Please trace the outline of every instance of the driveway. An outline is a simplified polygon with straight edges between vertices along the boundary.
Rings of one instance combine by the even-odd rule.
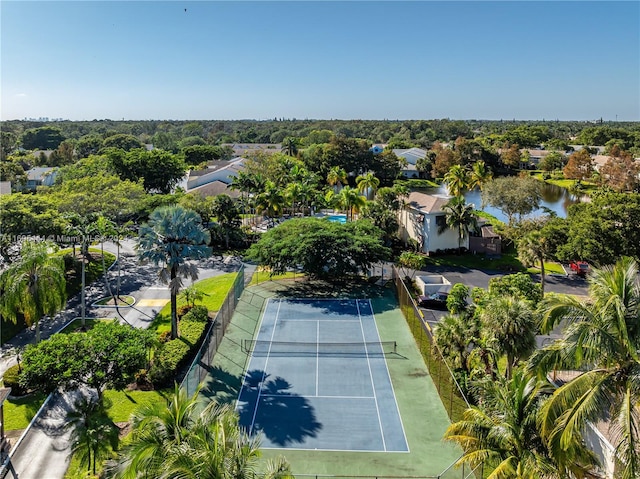
[[[452,284],[461,283],[471,288],[476,287],[487,289],[491,278],[500,277],[508,273],[490,270],[478,270],[460,267],[429,267],[428,271],[417,271],[416,276],[421,273],[430,274],[441,274]],[[545,275],[545,292],[551,292],[583,296],[588,295],[588,284],[586,279],[573,274],[566,275]],[[448,312],[420,307],[426,320],[432,326],[438,323]],[[561,336],[562,327],[558,327],[548,335],[540,335],[536,337],[538,347],[543,347]],[[539,275],[532,275],[534,281],[540,281]]]

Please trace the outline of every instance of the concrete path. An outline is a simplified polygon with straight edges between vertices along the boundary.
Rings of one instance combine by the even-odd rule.
[[[72,406],[74,398],[80,393],[76,391],[62,394],[55,393],[21,443],[12,458],[11,464],[13,468],[6,477],[16,477],[20,479],[63,479],[69,464],[69,431],[64,428],[66,415]],[[121,294],[131,295],[137,300],[133,307],[121,308],[109,308],[92,306],[95,301],[108,295],[105,282],[100,279],[86,288],[86,317],[117,317],[135,327],[145,328],[149,326],[153,318],[170,299],[169,288],[158,280],[157,269],[154,265],[140,265],[133,249],[133,242],[125,242],[120,251],[121,259]],[[0,376],[9,367],[16,363],[16,353],[26,345],[35,342],[35,329],[28,329],[16,336],[0,349]],[[43,320],[41,324],[41,339],[45,340],[67,323],[80,315],[80,294],[68,301],[66,309],[51,320]],[[213,257],[198,263],[200,280],[226,273],[237,271],[242,263],[238,257]],[[109,273],[111,288],[115,291],[117,280],[117,268],[113,268]],[[106,243],[105,250],[116,253],[116,245]],[[255,266],[246,265],[246,275],[250,276]],[[191,281],[185,279],[183,287],[190,285]]]

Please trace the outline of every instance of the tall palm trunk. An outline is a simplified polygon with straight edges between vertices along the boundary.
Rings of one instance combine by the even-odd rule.
[[[102,267],[103,275],[106,288],[109,296],[113,299],[114,297],[110,284],[108,277],[108,271],[107,271],[105,258],[104,251],[104,240],[103,242],[102,240],[101,245]]]
[[[40,343],[40,320],[42,315],[39,309],[40,308],[36,308],[36,317],[34,318],[35,322],[36,344]],[[31,293],[33,297],[36,304],[39,304],[38,299],[38,291],[34,281],[31,286]]]
[[[85,291],[86,285],[85,262],[85,257],[82,253],[81,258],[82,265],[81,263],[81,323],[83,331],[86,326],[86,319],[85,321],[86,313],[86,295]]]
[[[178,328],[177,309],[177,294],[175,290],[174,283],[177,277],[177,267],[173,266],[171,270],[171,281],[170,285],[171,305],[171,338],[174,339],[178,338],[179,334]]]
[[[544,297],[545,277],[545,273],[544,258],[541,254],[539,257],[541,273],[541,289],[542,297]]]

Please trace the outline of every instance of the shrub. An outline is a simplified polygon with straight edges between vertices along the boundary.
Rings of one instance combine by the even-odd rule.
[[[206,321],[196,320],[191,320],[186,317],[192,312],[189,312],[180,323],[180,337],[162,344],[156,352],[152,366],[149,371],[149,378],[155,386],[164,386],[169,384],[175,379],[181,368],[186,365],[199,345],[207,325]]]
[[[208,310],[205,306],[199,305],[195,305],[197,306],[192,307],[188,313],[184,315],[182,320],[204,322],[208,321]]]
[[[20,375],[20,369],[18,365],[14,365],[6,370],[3,377],[4,386],[11,388],[11,394],[14,396],[20,396],[26,394],[27,390],[21,385],[19,381]]]
[[[186,305],[179,306],[177,309],[177,316],[179,319],[186,315],[190,310],[191,310],[192,306],[188,304],[184,304]]]
[[[161,343],[166,343],[170,341],[171,339],[171,332],[172,331],[168,330],[160,333],[158,337],[158,341]]]

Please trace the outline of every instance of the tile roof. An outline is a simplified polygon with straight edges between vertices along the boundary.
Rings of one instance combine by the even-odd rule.
[[[415,191],[410,193],[407,202],[408,206],[412,208],[428,214],[442,212],[444,204],[448,203],[451,197],[439,195],[431,195],[424,193]]]

